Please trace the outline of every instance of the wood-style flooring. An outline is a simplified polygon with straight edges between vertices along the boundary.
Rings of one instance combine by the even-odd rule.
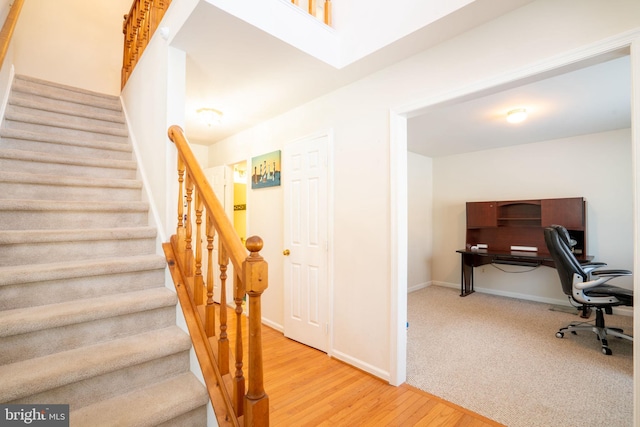
[[[298,426],[350,426],[392,426],[493,427],[502,425],[493,421],[406,384],[396,388],[377,378],[330,357],[319,351],[284,337],[281,333],[264,325],[262,330],[264,370],[264,386],[269,397],[270,411],[270,425],[275,427]]]

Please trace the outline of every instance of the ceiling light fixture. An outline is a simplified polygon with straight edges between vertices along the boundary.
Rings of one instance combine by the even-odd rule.
[[[221,123],[223,114],[221,111],[211,108],[201,108],[196,111],[200,117],[208,126],[217,125]]]
[[[508,111],[507,116],[507,121],[510,123],[519,123],[523,121],[527,118],[527,110],[524,108],[519,108]]]

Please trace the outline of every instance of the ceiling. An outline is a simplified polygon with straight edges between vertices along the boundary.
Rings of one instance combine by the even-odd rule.
[[[249,128],[411,56],[533,1],[523,0],[498,1],[494,0],[475,0],[468,5],[358,60],[337,68],[321,61],[204,1],[200,1],[185,23],[171,40],[171,46],[187,52],[185,132],[190,141],[198,144],[209,145]],[[202,108],[214,108],[224,113],[222,124],[209,127],[198,118],[196,111]],[[301,19],[309,19],[309,25],[318,25],[315,18],[301,13]]]
[[[574,136],[622,129],[631,127],[631,78],[630,59],[625,51],[610,53],[581,64],[573,64],[570,70],[555,70],[553,75],[537,76],[525,82],[512,83],[509,88],[494,88],[489,93],[475,94],[460,100],[455,100],[417,112],[408,121],[408,150],[430,157],[438,157],[497,148],[514,145],[559,139]],[[517,108],[527,108],[528,117],[523,123],[511,124],[506,121],[507,112]]]
[[[533,0],[512,0],[508,2],[477,1],[357,61],[338,69],[311,56],[206,2],[200,2],[171,44],[187,53],[186,121],[185,130],[190,141],[197,144],[210,145],[341,87],[495,18]],[[408,149],[425,156],[436,157],[630,127],[630,66],[627,52],[615,52],[593,60],[510,84],[416,111],[408,120]],[[224,115],[221,125],[207,126],[195,113],[199,108],[213,108],[222,111]],[[523,106],[529,110],[529,119],[521,124],[508,126],[504,118],[509,109]]]

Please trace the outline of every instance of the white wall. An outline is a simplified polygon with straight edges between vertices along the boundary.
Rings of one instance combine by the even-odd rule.
[[[159,31],[155,33],[122,92],[122,98],[129,125],[141,175],[145,185],[146,194],[153,204],[156,217],[154,222],[158,225],[161,236],[166,238],[175,233],[177,210],[177,165],[176,148],[168,138],[167,131],[172,124],[184,127],[186,53],[169,46],[171,38],[195,6],[198,0],[184,1],[173,2],[163,18],[162,25],[169,28],[169,34],[166,41],[161,35]]]
[[[633,202],[631,147],[631,130],[623,130],[582,136],[433,159],[434,169],[433,282],[454,286],[460,285],[460,255],[454,251],[464,248],[466,224],[465,202],[574,197],[584,197],[587,203],[587,252],[614,268],[633,269]],[[544,267],[522,274],[515,273],[529,271],[531,267],[499,266],[515,274],[507,274],[490,266],[475,268],[475,287],[480,290],[544,301],[556,300],[561,303],[567,303],[555,269]],[[632,278],[622,278],[615,283],[632,289]]]
[[[640,1],[618,0],[613,8],[610,2],[591,0],[540,0],[395,65],[212,146],[209,155],[210,166],[233,163],[283,146],[291,141],[332,128],[334,138],[334,182],[333,291],[333,354],[383,378],[388,378],[390,370],[390,336],[395,327],[390,321],[391,255],[389,152],[389,110],[397,107],[417,104],[428,98],[457,91],[476,82],[496,78],[510,71],[529,67],[534,63],[576,49],[638,26],[637,17],[640,13]],[[249,233],[264,236],[266,244],[263,255],[270,263],[270,285],[265,294],[264,317],[277,324],[282,324],[281,302],[283,298],[281,257],[279,244],[283,231],[282,216],[278,207],[282,195],[274,191],[273,197],[248,201],[252,211],[260,214],[260,223],[253,215],[249,219]],[[451,235],[451,240],[460,241],[459,236]]]
[[[123,45],[123,35],[122,31],[123,15],[129,12],[133,0],[26,0],[24,4],[14,35],[15,53],[14,61],[16,73],[52,81],[94,91],[116,95],[120,94],[120,74],[122,65]]]
[[[13,1],[9,0],[0,0],[0,23],[4,23],[8,14]]]
[[[434,226],[433,219],[433,159],[414,153],[409,152],[407,169],[408,179],[408,239],[407,286],[410,291],[432,284],[433,231]]]
[[[340,32],[342,43],[342,63],[351,63],[415,31],[473,2],[475,0],[456,0],[442,1],[404,0],[401,7],[389,7],[389,2],[378,0],[333,0],[334,27]],[[384,27],[384,31],[379,30]]]
[[[7,51],[3,62],[0,67],[0,97],[1,102],[0,107],[0,116],[4,117],[4,112],[8,99],[11,81],[13,74],[13,62],[15,38],[12,38]],[[5,21],[10,9],[11,4],[10,0],[0,0],[0,22],[4,24]]]

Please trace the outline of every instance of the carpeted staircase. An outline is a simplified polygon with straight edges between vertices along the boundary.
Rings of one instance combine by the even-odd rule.
[[[148,204],[142,201],[142,191],[119,98],[16,75],[0,132],[0,403],[69,404],[71,426],[205,426],[207,391],[189,370],[190,339],[176,324],[176,294],[165,286],[165,258],[156,254],[156,230],[148,225]]]

